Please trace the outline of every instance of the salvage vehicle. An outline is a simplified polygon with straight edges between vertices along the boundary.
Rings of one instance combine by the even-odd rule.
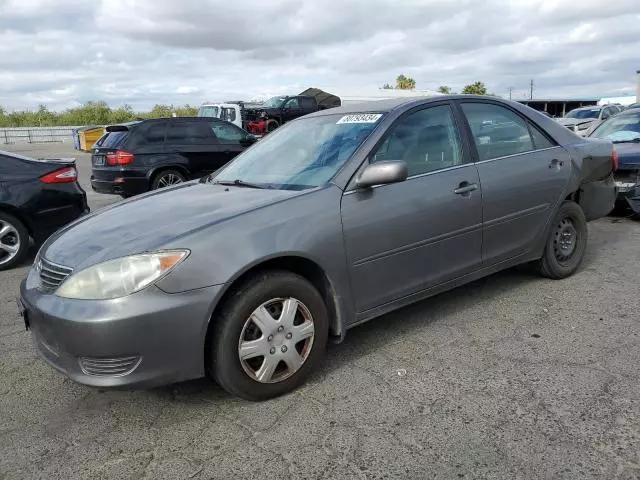
[[[613,144],[608,140],[580,138],[551,119],[519,103],[483,96],[460,95],[370,102],[324,110],[293,121],[271,133],[215,174],[110,206],[55,234],[43,245],[20,290],[23,317],[41,356],[74,381],[100,387],[147,387],[209,375],[231,393],[250,400],[264,400],[293,390],[321,365],[328,338],[343,339],[347,329],[391,311],[518,264],[533,262],[541,274],[552,279],[566,278],[578,270],[588,245],[587,221],[609,214],[615,201]]]
[[[118,194],[126,198],[155,189],[162,188],[206,175],[222,167],[257,140],[254,136],[227,122],[212,118],[173,117],[169,118],[147,120],[106,127],[106,133],[94,146],[92,153],[92,166],[91,185],[93,190],[100,193]]]
[[[618,162],[618,166],[614,173],[614,178],[618,193],[617,206],[626,210],[630,209],[636,216],[640,216],[640,108],[625,111],[606,121],[593,131],[590,137],[611,140],[615,146]]]
[[[230,101],[219,104],[204,104],[199,111],[199,116],[213,116],[231,122],[253,134],[259,136],[266,135],[285,123],[292,120],[317,111],[329,108],[333,108],[342,105],[339,97],[315,88],[310,88],[295,96],[279,96],[273,97],[261,104],[249,103],[238,101]]]
[[[40,244],[53,232],[89,212],[85,190],[78,184],[75,159],[35,159],[13,153],[0,151],[0,270],[6,270],[21,264],[27,256],[31,243]]]
[[[616,106],[610,105],[605,106],[593,106],[577,108],[567,113],[564,117],[556,119],[557,122],[572,130],[577,134],[581,136],[588,136],[590,128],[596,126],[603,121],[620,112]]]

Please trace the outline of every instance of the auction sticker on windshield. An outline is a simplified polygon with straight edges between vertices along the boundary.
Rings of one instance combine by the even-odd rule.
[[[342,124],[365,123],[374,123],[378,121],[382,116],[382,114],[349,114],[351,115],[346,115],[336,122],[336,124]]]

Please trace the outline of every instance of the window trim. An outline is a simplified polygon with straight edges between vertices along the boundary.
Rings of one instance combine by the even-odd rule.
[[[370,164],[370,158],[373,152],[377,151],[392,134],[397,126],[407,117],[419,111],[442,106],[448,106],[451,112],[454,124],[457,131],[460,143],[462,158],[461,164],[407,177],[406,181],[423,176],[465,166],[474,163],[466,141],[466,136],[463,130],[457,110],[454,104],[451,100],[442,100],[444,101],[432,102],[418,105],[404,112],[395,119],[391,125],[389,125],[384,133],[369,151],[348,182],[344,190],[344,194],[359,190],[355,183],[358,176],[364,168]],[[377,188],[377,185],[372,188]]]
[[[552,138],[530,118],[507,105],[489,100],[468,99],[456,99],[454,102],[460,113],[463,121],[466,127],[465,133],[469,140],[474,156],[473,163],[478,164],[501,159],[508,158],[520,155],[525,155],[536,152],[548,150],[560,147],[556,141]],[[463,104],[478,104],[495,106],[503,108],[511,112],[521,119],[525,124],[530,137],[533,149],[508,155],[481,160],[471,127],[462,107]],[[536,149],[534,140],[530,129],[532,125],[534,127],[554,145],[551,147],[540,149]]]

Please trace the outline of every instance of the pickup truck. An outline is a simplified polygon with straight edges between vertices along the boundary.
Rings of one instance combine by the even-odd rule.
[[[251,104],[239,101],[230,101],[219,104],[205,104],[201,108],[198,116],[214,116],[235,124],[253,134],[261,136],[271,132],[286,122],[320,110],[340,106],[341,102],[340,98],[319,89],[310,88],[294,96],[279,96],[273,97],[261,104]]]

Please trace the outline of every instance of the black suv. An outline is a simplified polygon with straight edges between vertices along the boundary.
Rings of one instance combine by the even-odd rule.
[[[117,194],[127,197],[204,176],[217,170],[256,141],[256,137],[228,122],[216,118],[198,117],[182,117],[147,120],[106,127],[106,134],[97,141],[92,150],[92,166],[91,185],[95,192]]]

